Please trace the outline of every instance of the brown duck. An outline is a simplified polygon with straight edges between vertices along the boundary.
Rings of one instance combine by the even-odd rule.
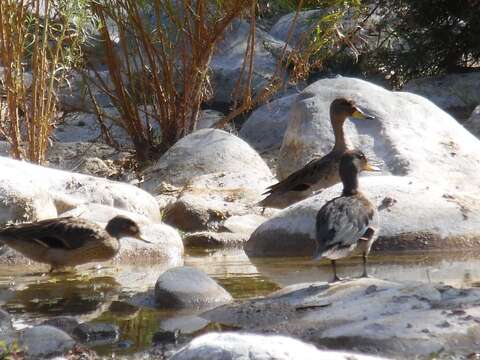
[[[338,98],[333,101],[330,106],[330,117],[334,135],[335,141],[333,149],[323,157],[311,161],[302,168],[296,171],[283,180],[269,187],[263,195],[268,195],[258,204],[263,207],[284,208],[308,197],[318,190],[330,187],[340,181],[338,168],[341,157],[348,149],[343,127],[345,121],[347,117],[359,119],[373,119],[373,116],[367,114],[358,107],[353,101],[342,98]]]
[[[0,241],[32,260],[51,265],[51,271],[58,270],[90,262],[101,261],[106,261],[114,257],[120,248],[119,238],[124,237],[131,237],[149,243],[141,237],[141,231],[136,222],[124,216],[116,216],[110,220],[104,229],[95,223],[80,218],[70,217],[63,217],[9,226],[0,230]]]
[[[343,184],[343,190],[342,195],[327,202],[319,211],[316,218],[316,240],[317,248],[314,256],[315,260],[322,258],[330,259],[334,275],[334,281],[340,280],[336,271],[336,260],[350,255],[356,252],[362,253],[363,259],[363,276],[367,277],[367,256],[376,237],[379,226],[378,215],[376,208],[365,195],[360,192],[358,182],[358,175],[362,170],[369,171],[376,171],[377,169],[368,164],[366,157],[361,151],[351,150],[343,154],[339,167],[340,178]]]

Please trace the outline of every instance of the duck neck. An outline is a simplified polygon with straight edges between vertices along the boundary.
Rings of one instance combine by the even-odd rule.
[[[348,172],[344,172],[340,174],[343,185],[343,189],[342,196],[349,196],[357,194],[359,192],[358,171],[355,166],[352,165],[352,166],[348,168]]]
[[[338,114],[333,113],[331,112],[330,114],[333,131],[335,139],[334,149],[337,150],[346,149],[346,140],[343,126],[346,119],[346,118]]]

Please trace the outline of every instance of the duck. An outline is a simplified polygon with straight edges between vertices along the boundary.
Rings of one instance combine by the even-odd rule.
[[[379,169],[369,164],[363,152],[356,150],[347,150],[342,156],[339,166],[339,175],[343,184],[343,190],[341,196],[334,198],[323,205],[316,215],[316,234],[315,238],[316,248],[313,258],[318,261],[323,258],[330,259],[335,281],[340,281],[336,269],[336,260],[346,257],[358,252],[362,253],[363,263],[363,270],[362,277],[368,277],[367,268],[367,258],[372,245],[378,236],[379,224],[378,212],[373,204],[359,189],[358,174],[362,171],[378,171]]]
[[[262,195],[267,195],[257,204],[264,209],[267,208],[273,208],[282,209],[306,198],[317,192],[334,185],[340,182],[338,168],[341,157],[348,149],[347,143],[343,127],[344,123],[347,118],[361,119],[374,119],[374,117],[363,110],[351,100],[344,98],[338,98],[333,100],[330,106],[330,118],[335,140],[334,145],[331,151],[323,157],[314,159],[298,170],[289,175],[288,177],[281,181],[268,187]]]
[[[150,243],[142,237],[139,225],[128,217],[119,215],[112,218],[104,228],[93,222],[77,217],[62,217],[21,224],[10,225],[0,230],[0,242],[19,252],[33,261],[50,265],[50,272],[68,269],[85,263],[110,260],[117,254],[120,248],[120,237],[131,237],[143,242]]]

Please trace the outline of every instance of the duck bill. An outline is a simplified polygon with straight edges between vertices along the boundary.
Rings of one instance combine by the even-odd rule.
[[[143,235],[138,235],[134,237],[136,239],[143,242],[147,243],[152,244],[152,242],[147,240],[146,239],[141,236]]]
[[[373,115],[369,114],[361,109],[357,107],[356,106],[355,110],[351,116],[352,118],[357,119],[364,120],[368,120],[375,119],[375,117]]]
[[[369,163],[368,163],[363,170],[366,171],[373,172],[377,172],[381,171],[381,168],[377,166],[373,165]]]

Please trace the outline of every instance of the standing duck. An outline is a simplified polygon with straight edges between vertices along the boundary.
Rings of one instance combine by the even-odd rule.
[[[140,229],[136,222],[124,216],[116,216],[110,220],[104,229],[95,223],[80,218],[70,217],[65,217],[9,226],[0,230],[0,241],[34,261],[49,264],[52,271],[96,261],[106,261],[114,257],[120,248],[119,238],[124,237],[131,237],[149,243],[141,237]]]
[[[342,98],[338,98],[333,101],[330,106],[330,118],[335,140],[334,146],[332,150],[322,158],[315,159],[306,164],[305,166],[291,174],[283,180],[269,187],[263,195],[268,195],[258,203],[264,208],[268,207],[275,208],[284,208],[308,197],[318,190],[326,188],[340,182],[338,168],[341,157],[348,149],[343,127],[345,121],[348,116],[357,119],[373,119],[373,116],[368,115],[357,106],[353,101]]]
[[[316,240],[317,248],[314,255],[314,259],[326,258],[331,260],[334,277],[334,281],[340,280],[336,271],[336,260],[348,256],[357,251],[361,252],[363,256],[363,277],[368,277],[366,265],[371,246],[376,238],[379,225],[377,210],[367,197],[359,191],[358,175],[362,170],[369,171],[378,170],[368,164],[366,157],[360,150],[349,150],[342,156],[339,167],[339,172],[343,187],[342,195],[327,202],[319,211],[316,218]]]

